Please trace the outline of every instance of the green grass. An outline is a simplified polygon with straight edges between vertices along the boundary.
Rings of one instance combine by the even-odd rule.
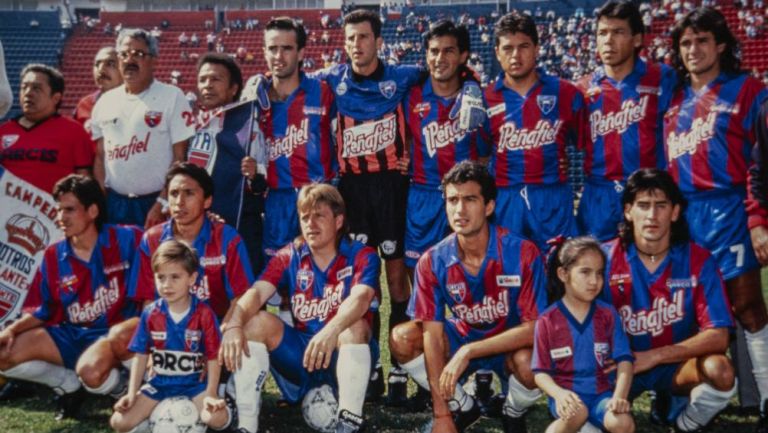
[[[90,398],[83,404],[82,420],[58,422],[53,419],[54,406],[50,394],[43,392],[39,397],[0,403],[0,433],[86,433],[109,432],[108,419],[111,413],[111,401],[105,398]],[[309,433],[313,431],[305,426],[299,407],[277,409],[276,404],[279,397],[275,384],[270,377],[264,397],[260,426],[260,431],[264,433]],[[389,409],[380,404],[367,404],[364,409],[369,432],[403,433],[414,432],[430,418],[428,413],[411,414],[402,409]],[[714,422],[709,431],[713,433],[752,433],[756,416],[741,416],[735,408],[729,408]],[[648,422],[648,399],[642,396],[634,403],[634,413],[639,433],[661,433],[666,431]],[[528,428],[531,433],[543,433],[550,420],[543,397],[531,410],[528,417]],[[502,433],[500,420],[483,418],[468,431],[474,433]],[[382,305],[382,341],[387,341],[386,336],[388,316],[388,300],[386,293]],[[381,359],[386,371],[389,367],[389,353],[387,345],[383,343]],[[763,272],[763,281],[768,282],[768,267]],[[768,285],[763,287],[764,295],[768,297]]]

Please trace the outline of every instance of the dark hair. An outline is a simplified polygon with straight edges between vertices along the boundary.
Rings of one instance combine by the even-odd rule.
[[[236,101],[240,99],[240,95],[243,88],[243,79],[241,70],[233,58],[224,53],[209,52],[203,55],[199,60],[196,68],[198,73],[204,64],[216,64],[225,67],[229,73],[229,79],[230,87],[233,83],[238,89],[233,100]]]
[[[381,32],[382,24],[379,15],[373,11],[365,9],[357,9],[344,16],[343,25],[345,27],[349,24],[358,24],[364,22],[370,23],[375,38],[381,37]]]
[[[307,34],[305,28],[295,20],[289,17],[284,16],[271,19],[265,26],[265,32],[271,30],[293,31],[295,34],[298,51],[302,49],[306,46]]]
[[[95,204],[97,206],[98,212],[95,222],[98,231],[100,231],[107,220],[107,209],[105,196],[98,182],[94,179],[85,175],[75,174],[70,174],[57,181],[53,188],[53,196],[56,201],[60,200],[61,196],[67,193],[72,193],[86,209]]]
[[[563,268],[568,272],[575,264],[586,252],[591,251],[597,252],[601,257],[605,266],[606,261],[606,256],[599,242],[591,236],[582,236],[566,240],[558,246],[554,250],[549,257],[547,269],[548,279],[547,286],[549,303],[551,303],[563,297],[565,290],[565,284],[560,279],[557,272],[559,268]]]
[[[528,15],[520,13],[518,11],[514,10],[499,18],[494,27],[494,34],[495,46],[498,47],[501,36],[512,33],[522,33],[530,37],[535,45],[539,45],[539,37],[536,24],[532,17]]]
[[[687,201],[672,177],[667,171],[654,168],[646,168],[635,171],[628,179],[622,198],[622,208],[633,204],[638,194],[642,192],[658,191],[664,193],[673,205],[679,205],[681,210],[679,219],[671,224],[671,243],[676,244],[688,242],[690,238],[688,225],[683,213],[687,206]],[[634,231],[633,224],[625,218],[619,228],[619,236],[624,244],[628,245],[634,242]]]
[[[457,26],[450,20],[442,19],[430,25],[429,31],[424,34],[424,44],[425,48],[428,47],[429,41],[434,38],[446,36],[451,36],[455,38],[460,52],[466,52],[470,50],[470,36],[466,27],[462,25]]]
[[[173,178],[178,175],[184,175],[189,177],[196,181],[203,191],[205,198],[212,196],[214,191],[214,184],[210,175],[207,170],[197,165],[187,162],[175,162],[168,171],[165,178],[165,188],[168,188]]]
[[[441,184],[443,191],[449,185],[464,184],[468,182],[473,181],[480,185],[482,195],[486,203],[496,199],[497,195],[497,190],[494,178],[491,175],[484,164],[475,161],[465,160],[451,168],[443,177]]]
[[[65,85],[64,77],[60,71],[54,67],[38,63],[30,63],[23,68],[20,75],[21,81],[26,74],[32,72],[47,75],[49,87],[51,88],[51,96],[56,93],[62,94],[62,97],[56,106],[57,111],[59,109],[63,101],[63,96]]]
[[[640,34],[644,34],[644,27],[641,14],[637,6],[629,0],[610,0],[597,11],[596,20],[598,21],[602,18],[618,19],[627,21],[633,35]]]
[[[711,32],[714,36],[716,44],[725,44],[725,50],[720,54],[719,65],[722,72],[737,73],[741,71],[741,59],[739,42],[729,28],[726,19],[719,11],[709,8],[697,8],[688,13],[679,21],[675,25],[671,33],[673,54],[672,63],[679,76],[684,80],[689,76],[681,57],[679,45],[684,31],[689,28],[696,33]]]

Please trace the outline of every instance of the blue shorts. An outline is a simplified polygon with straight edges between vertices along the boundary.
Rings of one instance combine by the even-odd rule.
[[[744,190],[733,189],[733,190],[699,194],[687,197],[689,201],[686,217],[689,225],[692,239],[698,244],[710,251],[715,259],[725,280],[732,279],[759,267],[752,244],[747,222],[747,216],[744,204],[745,194]]]
[[[141,386],[140,392],[150,398],[156,401],[161,401],[168,398],[181,396],[189,398],[191,400],[201,393],[205,391],[208,382],[203,381],[190,386],[189,384],[176,384],[172,385],[168,384],[160,384],[156,383],[157,376]]]
[[[313,334],[305,333],[288,326],[283,326],[283,337],[279,345],[269,355],[272,374],[284,399],[291,403],[298,403],[310,389],[325,384],[330,385],[337,394],[336,365],[338,354],[338,350],[333,351],[331,363],[327,369],[316,370],[311,373],[306,370],[303,365],[304,353]],[[369,344],[372,356],[372,369],[374,360],[378,359],[378,349],[374,347],[374,339]]]
[[[67,324],[61,325],[45,326],[45,329],[53,340],[58,349],[63,361],[64,367],[70,369],[74,369],[79,358],[86,349],[103,336],[106,336],[109,330],[108,328],[100,328],[96,329],[80,327]]]
[[[272,257],[282,248],[293,241],[299,235],[300,230],[296,206],[296,202],[298,195],[298,190],[293,188],[269,190],[266,197],[264,211],[264,215],[263,248],[268,258]]]
[[[156,202],[159,192],[135,197],[131,197],[120,194],[112,190],[108,189],[106,198],[107,206],[107,222],[114,224],[132,224],[143,228],[145,224],[147,215]]]
[[[408,198],[406,216],[405,247],[405,265],[411,268],[415,267],[420,256],[446,236],[449,230],[444,201],[443,192],[436,187],[429,187],[411,183],[408,193]]]
[[[547,250],[547,241],[559,235],[570,237],[577,235],[576,224],[573,209],[573,193],[570,184],[556,184],[554,185],[523,185],[499,188],[495,211],[495,222],[518,235],[533,241],[544,254]]]
[[[601,394],[577,394],[588,410],[588,422],[604,430],[604,421],[607,411],[607,405],[612,397],[612,392],[605,392]],[[555,400],[551,396],[548,400],[548,405],[550,413],[557,420],[559,417],[556,411],[556,407]]]
[[[603,180],[599,181],[593,180],[586,180],[577,211],[577,222],[580,234],[593,236],[600,241],[604,242],[618,236],[618,226],[623,220],[622,196],[625,187],[625,183],[617,181],[612,182]]]
[[[509,374],[506,369],[506,354],[498,354],[485,357],[472,359],[467,368],[460,379],[460,383],[464,383],[471,374],[479,370],[489,370],[495,372],[500,379],[503,393],[507,392]],[[443,322],[449,345],[449,353],[451,357],[464,345],[477,341],[469,337],[462,336],[459,332],[455,323],[451,320],[447,320]]]

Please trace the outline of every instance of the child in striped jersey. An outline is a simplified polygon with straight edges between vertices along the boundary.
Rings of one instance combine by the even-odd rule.
[[[557,300],[543,312],[536,323],[532,364],[536,384],[548,395],[550,412],[557,419],[547,428],[546,433],[576,433],[588,422],[612,433],[633,433],[635,428],[631,413],[631,404],[627,399],[632,379],[633,357],[618,314],[611,305],[596,299],[602,290],[606,259],[597,241],[589,237],[581,237],[566,241],[553,254],[549,269],[551,293]]]

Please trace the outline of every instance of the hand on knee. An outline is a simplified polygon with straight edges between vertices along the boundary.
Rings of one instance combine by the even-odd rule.
[[[634,433],[635,429],[635,424],[631,414],[615,414],[610,412],[605,416],[604,425],[605,429],[612,433]]]

